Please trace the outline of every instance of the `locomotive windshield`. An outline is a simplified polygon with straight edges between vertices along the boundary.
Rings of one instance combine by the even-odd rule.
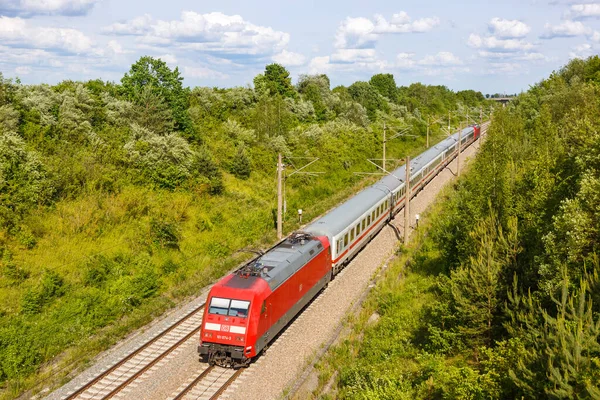
[[[250,302],[248,301],[236,300],[213,297],[210,304],[209,311],[210,314],[222,315],[238,317],[243,318],[247,318]]]

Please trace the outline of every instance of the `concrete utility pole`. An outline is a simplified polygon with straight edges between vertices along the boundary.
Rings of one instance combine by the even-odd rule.
[[[408,155],[406,158],[406,170],[405,183],[406,183],[404,215],[404,245],[408,245],[409,232],[410,210],[410,167],[410,158]]]
[[[277,185],[277,193],[278,197],[277,208],[277,235],[278,239],[281,239],[283,234],[282,229],[282,208],[283,202],[282,179],[282,174],[283,168],[282,161],[282,157],[281,153],[278,154],[277,175],[278,182]]]
[[[448,117],[448,131],[450,135],[451,127],[451,113],[449,110]]]
[[[480,106],[480,125],[482,124],[483,112],[483,108],[484,107]]]
[[[458,145],[457,164],[457,176],[460,177],[460,164],[461,148],[462,130],[460,129],[459,128]]]
[[[386,125],[384,121],[383,128],[383,149],[382,164],[382,168],[385,173],[386,169]]]

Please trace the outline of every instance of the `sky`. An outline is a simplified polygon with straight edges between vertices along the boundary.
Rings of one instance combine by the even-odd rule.
[[[0,70],[5,78],[18,78],[25,84],[46,83],[54,84],[66,79],[77,80],[99,79],[118,82],[136,60],[145,55],[161,58],[172,68],[178,67],[187,86],[233,87],[251,85],[253,78],[264,70],[265,65],[276,62],[286,66],[295,82],[300,74],[327,73],[334,87],[368,79],[376,73],[392,73],[398,85],[408,85],[415,82],[445,85],[454,90],[474,89],[486,93],[517,93],[525,90],[574,58],[597,54],[600,48],[600,3],[585,3],[581,0],[521,0],[475,1],[455,2],[424,0],[415,1],[343,0],[264,1],[200,0],[139,1],[133,0],[0,0]]]

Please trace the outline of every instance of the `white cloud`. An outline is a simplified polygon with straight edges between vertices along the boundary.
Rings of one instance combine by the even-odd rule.
[[[124,50],[120,43],[115,40],[110,40],[107,45],[111,52],[116,55],[125,54],[130,53],[130,51]]]
[[[17,51],[13,48],[6,46],[0,45],[0,62],[17,65],[28,65],[48,63],[50,65],[54,62],[58,62],[55,57],[55,55],[44,50],[36,49],[21,49]]]
[[[306,57],[299,53],[292,52],[284,50],[280,53],[272,56],[272,60],[275,62],[285,66],[296,66],[303,65],[306,61]]]
[[[374,47],[376,41],[379,36],[374,32],[375,28],[375,24],[370,20],[366,18],[353,18],[347,17],[341,24],[336,33],[334,45],[338,48],[359,48]]]
[[[492,63],[484,69],[484,75],[500,75],[504,76],[511,75],[517,75],[526,72],[526,68],[524,67],[522,63],[502,62]]]
[[[20,66],[15,68],[15,73],[21,75],[27,75],[31,73],[32,72],[32,68],[28,66]]]
[[[19,48],[36,48],[54,51],[72,53],[89,53],[92,49],[92,43],[91,39],[78,30],[67,28],[35,27],[28,21],[18,17],[14,18],[0,16],[0,40],[6,45]]]
[[[164,54],[158,57],[158,58],[165,62],[166,63],[171,66],[176,66],[178,61],[175,55],[171,54]]]
[[[438,52],[436,55],[426,55],[423,59],[419,61],[419,64],[424,65],[451,66],[456,65],[461,65],[464,63],[460,59],[452,53],[447,51]]]
[[[595,31],[590,35],[589,39],[595,42],[600,42],[600,32],[596,31]]]
[[[216,71],[206,67],[194,67],[184,66],[183,71],[183,75],[187,77],[193,78],[212,79],[226,79],[229,77],[228,75],[218,71]]]
[[[396,57],[396,62],[395,66],[398,68],[403,69],[412,69],[415,67],[416,63],[414,59],[414,53],[408,53],[402,52],[404,53],[399,53]]]
[[[123,23],[116,23],[104,28],[103,32],[110,34],[139,36],[138,43],[146,45],[163,46],[176,46],[181,50],[211,52],[225,54],[243,54],[248,55],[275,54],[281,52],[289,42],[289,34],[281,31],[276,31],[269,27],[255,25],[245,20],[240,15],[228,15],[218,12],[202,14],[191,11],[183,11],[180,19],[171,21],[155,20],[148,14]]]
[[[310,73],[324,73],[330,71],[377,71],[384,70],[393,66],[388,64],[388,62],[378,57],[374,49],[339,49],[329,56],[314,57],[309,64],[309,69]]]
[[[58,68],[62,67],[64,64],[59,60],[55,59],[51,59],[47,61],[49,62],[48,63],[51,67]]]
[[[142,35],[150,32],[151,30],[152,17],[148,14],[141,15],[143,16],[136,17],[129,21],[125,22],[118,22],[106,27],[102,28],[102,32],[109,34],[122,35]]]
[[[596,3],[590,3],[588,4],[575,4],[571,5],[570,9],[565,13],[565,17],[574,19],[593,18],[600,18],[600,4]]]
[[[530,53],[515,57],[516,60],[531,61],[549,61],[548,57],[541,53],[535,52],[531,53]]]
[[[374,49],[339,49],[331,55],[331,62],[336,63],[344,64],[361,63],[372,63],[377,62],[377,57],[376,53]]]
[[[373,19],[361,17],[357,18],[348,17],[341,23],[336,32],[334,46],[340,49],[347,48],[359,49],[364,48],[373,48],[380,35],[388,34],[411,33],[418,33],[427,32],[431,30],[441,22],[437,17],[433,17],[418,19],[413,21],[406,12],[401,12],[393,15],[389,21],[381,15],[375,15]]]
[[[569,58],[571,59],[578,58],[583,59],[588,57],[593,54],[592,46],[588,43],[584,43],[574,47],[570,53],[569,51]]]
[[[539,52],[521,53],[494,52],[487,51],[481,51],[477,52],[480,57],[492,60],[504,60],[537,61],[549,61],[549,58]]]
[[[325,73],[329,72],[332,68],[332,64],[330,64],[330,56],[319,56],[311,59],[309,63],[308,69],[311,74],[321,73]]]
[[[58,15],[73,16],[86,15],[99,0],[0,0],[0,14],[14,16],[18,15],[26,17],[36,15]]]
[[[467,44],[471,47],[478,49],[481,49],[493,52],[512,52],[527,51],[533,49],[534,45],[521,39],[500,39],[493,36],[483,37],[476,34],[470,34]]]
[[[541,37],[546,39],[550,39],[560,37],[572,37],[577,36],[588,35],[592,33],[591,29],[587,27],[580,21],[575,21],[567,20],[557,25],[545,24],[546,31]]]
[[[527,35],[532,29],[526,24],[518,20],[510,20],[498,18],[493,18],[488,25],[489,30],[492,35],[501,38],[521,38]]]
[[[435,26],[439,25],[440,21],[437,17],[422,18],[412,21],[406,12],[403,11],[397,14],[394,14],[389,22],[381,15],[375,15],[375,33],[421,33],[431,31]]]
[[[441,76],[448,80],[456,80],[455,75],[461,73],[468,73],[472,70],[468,67],[459,67],[456,66],[452,67],[447,67],[441,68],[429,67],[422,70],[423,74],[429,76]]]
[[[324,73],[333,71],[337,72],[378,71],[387,71],[396,69],[406,71],[413,71],[420,72],[426,75],[442,75],[445,70],[450,75],[461,72],[468,72],[469,68],[464,66],[463,61],[458,57],[452,53],[447,51],[442,51],[432,55],[427,55],[420,59],[416,58],[414,53],[401,52],[396,55],[395,61],[391,63],[381,58],[374,49],[339,49],[329,56],[314,57],[309,64],[309,69],[310,73]]]

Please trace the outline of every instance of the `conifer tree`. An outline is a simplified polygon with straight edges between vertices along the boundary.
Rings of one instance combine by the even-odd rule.
[[[461,331],[468,339],[471,344],[476,345],[483,343],[490,346],[493,338],[493,322],[498,313],[502,294],[505,290],[502,275],[505,268],[514,260],[515,252],[519,251],[516,232],[516,221],[510,222],[508,234],[504,234],[502,229],[494,212],[490,210],[489,216],[475,228],[471,235],[475,242],[475,255],[471,256],[468,262],[452,273],[451,289],[456,308],[460,314],[462,321]]]
[[[243,146],[239,146],[237,153],[234,158],[231,167],[231,173],[235,176],[240,179],[249,179],[251,171],[251,166],[250,161]]]
[[[515,385],[521,389],[526,397],[537,398],[543,393],[552,398],[567,399],[600,399],[600,316],[593,314],[593,303],[588,293],[589,281],[581,280],[578,288],[571,292],[567,271],[563,267],[563,279],[561,284],[560,299],[553,298],[555,309],[545,309],[530,293],[526,296],[519,296],[516,283],[508,305],[510,322],[505,325],[509,333],[523,343],[526,351],[521,354],[519,359],[510,372],[510,376]]]
[[[135,117],[139,125],[160,135],[165,135],[173,130],[174,124],[172,113],[165,101],[155,92],[151,85],[147,85],[142,88],[135,107]]]

